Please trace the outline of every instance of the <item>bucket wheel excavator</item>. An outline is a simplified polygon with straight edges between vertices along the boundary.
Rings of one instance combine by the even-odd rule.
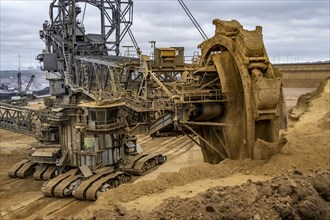
[[[286,128],[285,100],[283,96],[280,73],[271,65],[264,46],[262,36],[262,28],[257,26],[255,30],[246,30],[236,21],[222,21],[217,19],[212,22],[216,26],[215,35],[199,45],[202,53],[189,64],[184,62],[184,47],[154,48],[154,56],[150,57],[142,54],[129,28],[131,21],[125,19],[125,13],[131,13],[132,1],[122,2],[125,6],[125,10],[107,5],[115,6],[110,0],[98,1],[81,0],[101,10],[101,34],[86,34],[84,26],[76,17],[82,11],[75,1],[54,0],[50,7],[50,22],[45,22],[39,36],[45,41],[46,49],[37,57],[44,65],[44,69],[54,75],[49,77],[52,99],[45,99],[47,110],[34,110],[0,104],[0,124],[3,128],[33,135],[40,141],[31,149],[30,158],[20,162],[10,169],[9,176],[25,178],[32,175],[37,179],[47,180],[41,189],[45,195],[61,197],[72,196],[78,199],[96,200],[100,193],[115,187],[130,180],[131,175],[141,175],[166,161],[166,155],[151,152],[143,153],[138,144],[135,135],[146,134],[155,137],[162,135],[186,135],[201,148],[206,163],[216,164],[227,158],[238,160],[249,158],[260,160],[268,159],[281,150],[286,140],[280,137],[280,129]],[[137,57],[127,56],[119,56],[119,43],[126,31],[129,34],[137,51]],[[111,40],[108,33],[117,33],[115,41]],[[106,22],[117,24],[115,29],[110,29]],[[111,51],[116,52],[115,56],[108,55]],[[125,24],[125,29],[120,29],[121,23]],[[114,14],[106,10],[116,10]],[[109,14],[119,16],[111,18]]]

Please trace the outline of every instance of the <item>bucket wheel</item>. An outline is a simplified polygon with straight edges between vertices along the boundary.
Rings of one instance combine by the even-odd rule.
[[[215,164],[226,158],[237,160],[248,158],[259,159],[267,159],[274,154],[279,152],[282,146],[279,142],[283,143],[279,137],[279,130],[286,127],[285,103],[282,90],[280,74],[271,65],[263,44],[261,27],[256,27],[255,31],[247,31],[236,21],[226,21],[214,20],[213,22],[216,26],[216,33],[214,37],[205,41],[199,46],[203,52],[200,61],[200,69],[207,69],[204,67],[213,66],[217,74],[213,74],[220,79],[215,81],[219,82],[218,87],[221,93],[224,94],[225,100],[221,105],[222,112],[217,117],[212,119],[213,122],[221,123],[225,126],[219,126],[207,125],[201,126],[196,129],[200,137],[200,144],[205,162]]]

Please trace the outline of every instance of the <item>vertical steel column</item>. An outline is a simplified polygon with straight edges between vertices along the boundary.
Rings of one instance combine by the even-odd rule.
[[[115,19],[114,17],[116,29],[116,40],[115,44],[116,44],[115,52],[118,57],[120,50],[120,41],[121,29],[120,24],[121,26],[121,0],[117,0],[116,3],[117,5],[114,10]]]
[[[104,0],[101,0],[101,7],[100,11],[101,15],[101,33],[102,39],[104,44],[106,44],[106,38],[105,34],[106,36],[105,29],[105,13],[104,13],[105,11]]]

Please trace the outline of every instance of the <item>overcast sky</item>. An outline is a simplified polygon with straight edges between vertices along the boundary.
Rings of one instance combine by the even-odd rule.
[[[274,63],[285,62],[328,60],[330,56],[329,51],[330,7],[329,0],[257,0],[253,1],[247,0],[184,0],[187,6],[208,36],[212,37],[214,33],[213,19],[217,18],[225,20],[237,20],[247,29],[254,29],[256,25],[262,26],[265,45],[270,58]],[[42,27],[43,20],[48,20],[48,11],[51,0],[0,0],[0,8],[1,34],[0,38],[1,64],[1,70],[10,68],[17,69],[19,52],[21,59],[21,63],[24,67],[37,65],[36,56],[44,48],[44,44],[39,38],[39,31]],[[192,55],[193,51],[198,51],[197,46],[203,40],[179,4],[177,0],[134,0],[134,19],[132,30],[136,39],[144,54],[149,54],[152,50],[148,41],[155,40],[158,47],[182,46],[186,47],[186,55]],[[88,33],[97,31],[95,23],[100,22],[92,6],[87,6],[84,24]],[[127,40],[121,45],[132,45]],[[80,3],[82,9],[85,3]]]

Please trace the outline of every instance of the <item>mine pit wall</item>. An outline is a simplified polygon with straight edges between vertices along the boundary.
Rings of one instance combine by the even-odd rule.
[[[330,76],[330,62],[326,63],[314,63],[292,64],[273,64],[274,67],[278,68],[283,75],[282,79],[284,87],[289,88],[316,88],[322,80]]]

